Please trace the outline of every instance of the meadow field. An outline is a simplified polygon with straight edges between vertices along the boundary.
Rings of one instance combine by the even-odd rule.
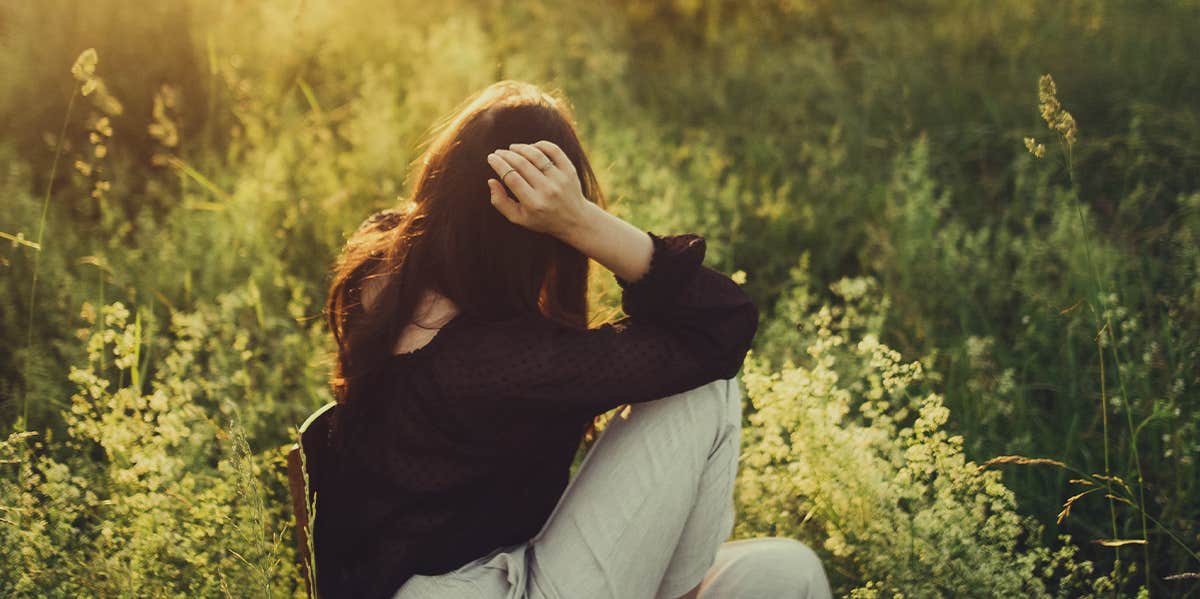
[[[611,210],[655,233],[697,232],[708,238],[708,265],[734,275],[762,308],[759,334],[741,375],[747,398],[735,536],[791,535],[818,550],[839,597],[1183,597],[1200,595],[1200,7],[1196,0],[601,0],[175,0],[168,2],[2,0],[0,15],[0,597],[304,597],[295,551],[284,456],[305,416],[328,400],[332,342],[321,313],[332,261],[348,236],[370,212],[406,203],[406,175],[429,129],[473,92],[501,78],[532,81],[569,97]],[[619,288],[595,267],[595,321],[619,315]]]

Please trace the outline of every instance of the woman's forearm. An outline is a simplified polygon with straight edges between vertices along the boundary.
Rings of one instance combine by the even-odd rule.
[[[654,249],[652,240],[646,232],[597,206],[589,202],[581,218],[574,225],[558,235],[560,239],[594,260],[624,280],[632,282],[639,279],[648,271]]]
[[[626,281],[636,281],[649,271],[655,244],[648,233],[605,211],[585,197],[576,168],[560,147],[546,139],[532,144],[511,144],[509,149],[499,149],[489,154],[486,160],[500,178],[488,180],[491,204],[511,222],[532,230],[553,235],[601,264]],[[516,198],[510,197],[501,181],[510,187]]]

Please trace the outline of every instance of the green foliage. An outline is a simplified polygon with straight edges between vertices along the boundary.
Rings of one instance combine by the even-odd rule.
[[[880,343],[873,279],[845,279],[833,285],[833,291],[845,304],[822,306],[807,319],[805,341],[797,345],[806,354],[801,365],[786,364],[777,371],[758,358],[750,361],[743,376],[754,410],[750,417],[738,491],[742,511],[738,529],[743,536],[765,533],[820,540],[831,557],[826,569],[849,574],[845,591],[856,597],[883,593],[922,597],[975,596],[984,588],[988,596],[1075,597],[1111,589],[1111,582],[1102,577],[1092,582],[1093,564],[1075,561],[1075,549],[1068,544],[1055,551],[1041,545],[1038,525],[1016,512],[1016,496],[1002,483],[999,471],[984,469],[964,456],[963,437],[947,431],[949,414],[940,395],[919,389],[925,373],[919,362],[905,363],[898,352]]]
[[[63,412],[67,432],[60,438],[36,439],[35,433],[14,433],[0,447],[7,463],[16,465],[15,477],[4,477],[0,489],[6,520],[0,528],[0,554],[6,566],[0,576],[0,589],[5,595],[59,597],[98,596],[170,597],[184,595],[213,596],[295,596],[299,577],[294,564],[280,448],[253,455],[224,378],[231,368],[209,369],[219,353],[211,343],[238,344],[238,326],[219,320],[215,311],[173,317],[170,338],[157,336],[153,316],[141,311],[131,321],[129,312],[119,301],[87,316],[96,320],[96,330],[86,337],[87,363],[71,369],[69,378],[76,386],[69,410]],[[154,375],[146,378],[144,350],[161,348]],[[235,371],[231,379],[248,387],[253,385]]]
[[[614,211],[655,232],[697,231],[709,238],[711,266],[740,275],[765,314],[745,380],[751,402],[739,494],[738,535],[792,534],[819,548],[840,591],[856,596],[1195,594],[1200,535],[1200,124],[1193,40],[1200,18],[1196,2],[954,2],[741,2],[698,0],[545,3],[283,0],[241,3],[206,0],[138,6],[105,0],[4,4],[0,42],[0,198],[0,422],[11,435],[0,448],[0,596],[296,596],[304,587],[294,560],[282,451],[307,413],[326,402],[329,342],[320,314],[328,266],[348,232],[373,210],[405,202],[406,172],[427,129],[471,92],[501,77],[560,87],[576,106],[583,135]],[[616,285],[597,273],[599,314],[616,310]],[[1058,78],[1053,103],[1035,84],[1046,71]]]

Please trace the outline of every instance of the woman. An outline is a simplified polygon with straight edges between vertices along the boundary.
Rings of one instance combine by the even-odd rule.
[[[377,213],[360,227],[338,261],[326,311],[338,348],[334,387],[338,403],[330,436],[337,457],[309,474],[317,498],[313,526],[318,587],[323,597],[422,597],[531,598],[542,599],[829,596],[828,585],[813,552],[795,540],[769,539],[723,543],[733,525],[732,489],[740,441],[741,395],[736,377],[757,328],[758,309],[728,277],[702,265],[706,243],[696,234],[657,236],[604,211],[602,195],[564,103],[529,84],[501,81],[480,92],[443,125],[417,163],[410,211]],[[588,329],[588,257],[609,269],[622,289],[626,318]],[[605,429],[568,485],[570,465],[592,418],[622,404],[635,404]]]

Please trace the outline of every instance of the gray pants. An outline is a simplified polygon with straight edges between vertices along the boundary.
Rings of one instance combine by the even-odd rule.
[[[737,379],[721,380],[658,400],[633,405],[627,419],[615,416],[590,450],[541,531],[527,542],[502,548],[440,576],[413,576],[392,599],[675,599],[700,584],[700,599],[823,599],[831,596],[830,586],[815,552],[798,541],[782,538],[761,538],[728,542],[735,516],[732,494],[741,440],[742,396]]]

